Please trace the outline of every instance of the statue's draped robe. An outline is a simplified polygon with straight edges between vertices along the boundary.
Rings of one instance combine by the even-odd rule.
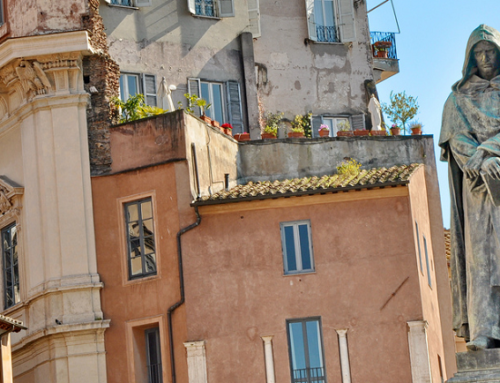
[[[479,42],[485,40],[491,42],[499,48],[500,34],[492,28],[482,25],[473,32],[468,44],[463,79],[453,86],[453,91],[446,102],[443,115],[443,124],[439,143],[442,148],[442,160],[449,162],[449,174],[451,198],[451,261],[453,308],[454,313],[453,324],[458,336],[473,339],[482,336],[500,340],[500,208],[494,205],[481,175],[472,179],[467,179],[463,172],[463,167],[477,150],[484,150],[488,156],[500,157],[500,75],[489,81],[475,75],[476,71],[471,55],[473,47]]]

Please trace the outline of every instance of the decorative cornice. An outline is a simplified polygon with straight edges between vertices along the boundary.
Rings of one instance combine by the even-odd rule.
[[[5,176],[0,176],[0,216],[12,215],[19,216],[20,214],[21,204],[20,199],[15,197],[22,195],[24,192],[24,188],[19,185]]]

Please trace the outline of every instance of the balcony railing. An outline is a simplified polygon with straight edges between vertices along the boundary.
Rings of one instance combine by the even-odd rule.
[[[374,44],[380,41],[386,42],[390,42],[392,45],[388,49],[388,53],[387,58],[392,59],[397,59],[396,43],[395,38],[395,33],[393,32],[371,32],[371,42],[373,50],[374,56],[375,58],[377,52],[375,48],[374,49]]]
[[[117,5],[128,6],[132,6],[132,0],[111,0],[111,4]]]
[[[325,26],[317,25],[316,27],[317,41],[320,42],[339,42],[339,40],[337,30],[335,26]]]
[[[196,15],[201,15],[211,17],[213,17],[217,16],[215,12],[214,5],[214,1],[212,0],[195,0],[195,5]]]
[[[148,375],[149,383],[162,383],[162,372],[161,363],[157,363],[159,364],[154,364],[148,365]]]
[[[299,369],[293,370],[293,374],[292,383],[325,383],[326,379],[323,366],[316,368],[311,368]]]

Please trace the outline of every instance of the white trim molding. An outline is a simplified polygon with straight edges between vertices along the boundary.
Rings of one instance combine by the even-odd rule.
[[[427,325],[427,321],[410,321],[407,322],[409,330],[408,333],[408,341],[409,345],[412,380],[413,383],[432,383],[430,368],[426,331]]]
[[[189,383],[208,383],[207,377],[206,354],[205,345],[205,341],[195,341],[193,342],[188,342],[184,343],[187,353],[188,373]]]
[[[350,370],[349,357],[347,339],[347,329],[340,329],[336,330],[338,337],[340,353],[340,357],[342,374],[342,383],[351,383],[351,377]]]
[[[273,351],[272,340],[273,336],[264,336],[260,338],[263,340],[264,344],[265,359],[266,371],[266,382],[269,383],[275,383],[275,373],[274,368]]]

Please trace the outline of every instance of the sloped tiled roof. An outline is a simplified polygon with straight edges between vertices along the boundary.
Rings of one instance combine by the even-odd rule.
[[[356,189],[365,189],[369,188],[393,186],[407,184],[411,175],[422,165],[420,164],[411,164],[398,166],[377,168],[361,170],[358,175],[339,175],[337,174],[290,179],[271,181],[250,182],[246,184],[236,186],[229,190],[224,190],[209,196],[204,196],[194,203],[199,205],[227,202],[236,202],[244,200],[284,197],[296,195],[305,195]]]

